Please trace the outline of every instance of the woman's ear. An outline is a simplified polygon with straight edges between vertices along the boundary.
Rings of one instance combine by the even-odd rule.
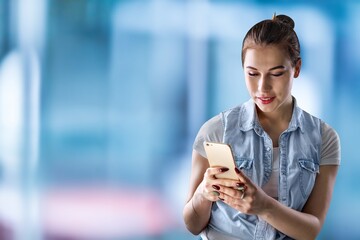
[[[300,57],[295,66],[294,77],[295,78],[297,78],[299,76],[301,68],[302,61]]]

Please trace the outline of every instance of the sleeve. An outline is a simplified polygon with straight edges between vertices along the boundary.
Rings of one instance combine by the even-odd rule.
[[[323,123],[322,136],[322,145],[320,165],[340,165],[341,159],[341,152],[340,139],[336,131],[326,123]]]
[[[203,124],[198,133],[196,137],[193,145],[193,149],[199,153],[202,156],[206,158],[206,155],[203,144],[204,141],[215,142],[222,142],[224,131],[224,129],[220,115],[217,115],[209,120]]]

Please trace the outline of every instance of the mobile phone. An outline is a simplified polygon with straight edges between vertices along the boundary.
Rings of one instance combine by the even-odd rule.
[[[227,167],[229,170],[223,173],[221,173],[214,176],[217,178],[222,178],[238,180],[238,177],[235,171],[235,163],[232,150],[230,145],[222,143],[209,142],[205,141],[204,142],[204,146],[207,157],[210,167]]]

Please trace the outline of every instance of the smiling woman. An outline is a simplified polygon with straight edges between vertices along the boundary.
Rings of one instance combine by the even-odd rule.
[[[185,223],[190,232],[201,235],[202,239],[315,239],[322,227],[330,202],[340,159],[340,146],[338,134],[327,124],[298,107],[296,100],[292,95],[293,80],[299,76],[301,67],[300,46],[294,27],[294,22],[289,16],[279,15],[270,20],[265,20],[258,23],[249,30],[243,41],[242,58],[247,89],[251,97],[249,101],[234,108],[225,111],[206,122],[200,130],[195,140],[193,154],[189,196],[183,212]],[[237,180],[217,178],[217,174],[228,170],[224,166],[210,167],[203,146],[204,141],[225,143],[231,146],[236,162]]]
[[[261,112],[265,112],[269,114],[273,114],[277,115],[276,111],[281,111],[284,106],[290,106],[292,102],[291,90],[292,86],[293,78],[298,77],[301,65],[301,60],[298,60],[294,69],[290,60],[287,56],[285,51],[280,47],[276,45],[272,45],[268,46],[259,46],[247,49],[244,65],[245,71],[245,81],[249,92],[255,103],[257,103],[257,107],[261,109]],[[287,119],[283,119],[288,122],[291,117],[291,111],[287,111],[287,116],[281,115]]]

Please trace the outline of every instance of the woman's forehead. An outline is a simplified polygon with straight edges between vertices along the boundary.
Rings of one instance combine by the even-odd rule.
[[[292,65],[289,57],[286,51],[282,46],[278,45],[270,45],[262,46],[256,45],[246,49],[246,52],[244,62],[244,67],[250,66],[255,68],[260,67],[272,68],[275,66],[284,65],[284,66],[288,65]]]

